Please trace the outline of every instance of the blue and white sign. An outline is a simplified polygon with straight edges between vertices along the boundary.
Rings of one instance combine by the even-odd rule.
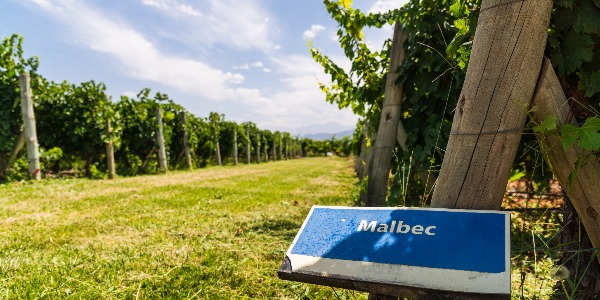
[[[510,216],[508,212],[490,211],[402,208],[363,208],[314,206],[287,253],[293,272],[324,276],[333,276],[358,280],[439,290],[474,293],[510,294]]]

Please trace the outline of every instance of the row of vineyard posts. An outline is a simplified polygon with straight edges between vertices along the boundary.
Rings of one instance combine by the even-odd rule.
[[[37,73],[38,61],[36,57],[26,59],[22,57],[22,39],[18,34],[3,39],[0,48],[0,181],[15,180],[31,177],[39,180],[40,176],[78,175],[83,169],[86,176],[92,178],[104,177],[113,178],[118,174],[127,176],[141,174],[166,172],[171,169],[190,169],[212,165],[238,164],[240,157],[247,164],[291,159],[307,156],[324,156],[329,152],[348,156],[351,146],[348,138],[319,141],[306,138],[294,137],[288,132],[261,130],[255,123],[247,122],[239,124],[225,119],[224,115],[213,112],[206,118],[197,117],[162,93],[151,94],[150,89],[142,89],[135,97],[121,96],[120,101],[113,102],[107,94],[105,84],[91,81],[77,85],[66,82],[57,83],[49,81]],[[26,143],[27,155],[23,152]]]

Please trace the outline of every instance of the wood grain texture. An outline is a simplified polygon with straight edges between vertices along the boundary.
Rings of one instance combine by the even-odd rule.
[[[30,85],[30,78],[29,73],[24,73],[20,75],[20,86],[21,110],[23,122],[25,129],[25,137],[27,153],[28,169],[31,179],[40,180],[41,178],[39,147],[37,136],[35,114],[34,115],[32,93]]]
[[[571,186],[567,178],[574,170],[579,157],[584,157],[590,153],[574,145],[567,149],[563,148],[560,137],[552,134],[541,134],[537,137],[546,160],[550,165],[554,175],[558,178],[570,199],[586,230],[594,248],[600,248],[600,164],[593,156],[582,165]],[[569,119],[569,104],[558,79],[549,61],[545,59],[534,99],[534,103],[537,108],[535,115],[536,122],[541,123],[547,116],[558,116],[559,126]]]
[[[402,32],[400,23],[396,23],[394,33],[390,58],[390,67],[388,72],[379,126],[377,130],[377,134],[372,152],[371,162],[369,164],[368,186],[366,206],[384,206],[387,194],[388,182],[393,150],[396,144],[398,123],[400,115],[400,108],[402,97],[402,88],[396,85],[397,74],[397,70],[404,59],[405,53],[403,45],[407,37],[405,33]]]
[[[183,141],[184,155],[187,169],[193,169],[189,144],[189,136],[187,126],[187,119],[186,114],[184,111],[181,115],[181,120],[183,127]]]
[[[156,135],[158,147],[159,166],[161,173],[166,173],[168,169],[165,144],[164,140],[163,129],[162,114],[160,106],[157,106],[155,111],[157,120],[157,130]]]
[[[444,159],[432,199],[431,207],[475,209],[500,209],[507,181],[520,140],[520,132],[485,134],[478,133],[505,131],[524,127],[530,102],[533,96],[541,65],[546,42],[552,4],[552,0],[529,0],[525,1],[503,0],[483,0],[468,69],[463,87],[455,112],[451,134]]]
[[[114,145],[111,139],[110,141],[106,142],[106,155],[108,179],[115,179],[116,177],[115,163],[114,152]],[[112,126],[110,120],[106,120],[106,135],[111,138],[112,138]]]

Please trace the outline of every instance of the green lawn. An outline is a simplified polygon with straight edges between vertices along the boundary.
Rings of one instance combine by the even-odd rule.
[[[278,280],[276,273],[285,253],[312,204],[333,205],[351,205],[357,190],[349,161],[341,158],[312,158],[255,165],[203,169],[190,172],[175,172],[165,175],[122,178],[113,181],[75,180],[49,180],[36,183],[23,182],[0,185],[0,298],[5,299],[237,299],[326,299],[338,297],[342,299],[364,298],[362,294],[328,288]]]

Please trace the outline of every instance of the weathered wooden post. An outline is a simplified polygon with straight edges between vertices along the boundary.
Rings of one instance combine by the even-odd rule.
[[[186,113],[182,111],[181,117],[181,121],[183,128],[183,142],[184,154],[186,161],[186,168],[191,170],[193,168],[192,163],[189,144],[189,136],[187,126],[187,122]]]
[[[283,160],[283,144],[282,137],[280,134],[279,141],[279,159],[282,160]]]
[[[264,150],[263,150],[264,152],[265,162],[268,162],[269,161],[268,150],[268,143],[266,139],[266,138],[265,136],[263,141],[264,143],[264,148],[263,146]]]
[[[238,164],[238,153],[237,134],[237,127],[238,126],[234,127],[233,138],[233,162],[236,167]]]
[[[291,151],[291,156],[294,160],[296,157],[296,140],[294,139],[292,139],[291,144],[292,142]]]
[[[216,150],[217,162],[218,166],[222,166],[222,161],[220,149],[219,136],[216,137],[216,143],[215,141],[216,146]]]
[[[166,173],[168,169],[164,139],[163,130],[162,114],[161,109],[158,103],[156,107],[157,129],[156,136],[159,149],[158,153],[159,163],[160,173]]]
[[[246,130],[247,141],[246,146],[246,160],[247,164],[250,164],[251,162],[251,149],[250,144],[251,142],[249,130],[249,125],[247,125]]]
[[[372,160],[369,166],[368,189],[366,206],[384,206],[386,200],[388,180],[392,157],[392,153],[396,143],[396,136],[399,118],[400,118],[400,107],[402,99],[402,87],[394,84],[398,76],[397,70],[404,59],[405,53],[403,44],[407,37],[402,31],[400,23],[396,22],[395,26],[390,59],[390,66],[388,72],[380,121],[374,146],[372,152]]]
[[[552,0],[521,1],[486,0],[482,2],[470,60],[459,100],[456,107],[449,140],[442,165],[432,198],[431,207],[471,209],[500,209],[509,176],[521,137],[521,133],[527,119],[529,106],[533,96],[543,59],[552,8]]]
[[[557,132],[540,132],[536,134],[545,160],[551,168],[553,173],[563,185],[566,196],[563,212],[563,221],[565,225],[561,228],[558,242],[561,246],[559,250],[559,265],[567,270],[586,270],[582,272],[572,272],[567,280],[579,282],[577,286],[563,285],[563,279],[554,287],[575,299],[595,299],[600,292],[600,279],[597,275],[600,271],[600,265],[593,258],[600,259],[597,251],[589,251],[600,247],[600,225],[597,221],[600,207],[600,164],[590,152],[581,148],[575,144],[567,148],[563,148],[563,140]],[[568,122],[575,123],[569,102],[549,60],[545,58],[538,82],[534,99],[536,123],[541,124],[550,117],[555,118],[557,125],[564,125]],[[583,164],[580,163],[583,157],[588,157]]]
[[[275,161],[277,161],[277,150],[276,135],[273,135],[272,153],[272,159]]]
[[[39,158],[39,146],[37,138],[35,116],[33,108],[32,95],[30,84],[30,78],[29,73],[24,73],[20,75],[21,106],[22,117],[25,128],[25,133],[29,174],[33,180],[41,180],[41,174]]]
[[[108,179],[114,179],[116,176],[115,166],[114,149],[114,145],[112,139],[112,127],[110,119],[106,120],[106,133],[109,140],[106,143],[106,153],[107,165]]]
[[[285,146],[285,150],[286,160],[289,160],[290,158],[290,144],[289,139],[286,139]]]
[[[257,163],[260,163],[261,161],[261,157],[260,159],[261,154],[261,150],[260,152],[261,146],[260,136],[257,132],[256,136],[257,140],[257,147],[256,151]]]

